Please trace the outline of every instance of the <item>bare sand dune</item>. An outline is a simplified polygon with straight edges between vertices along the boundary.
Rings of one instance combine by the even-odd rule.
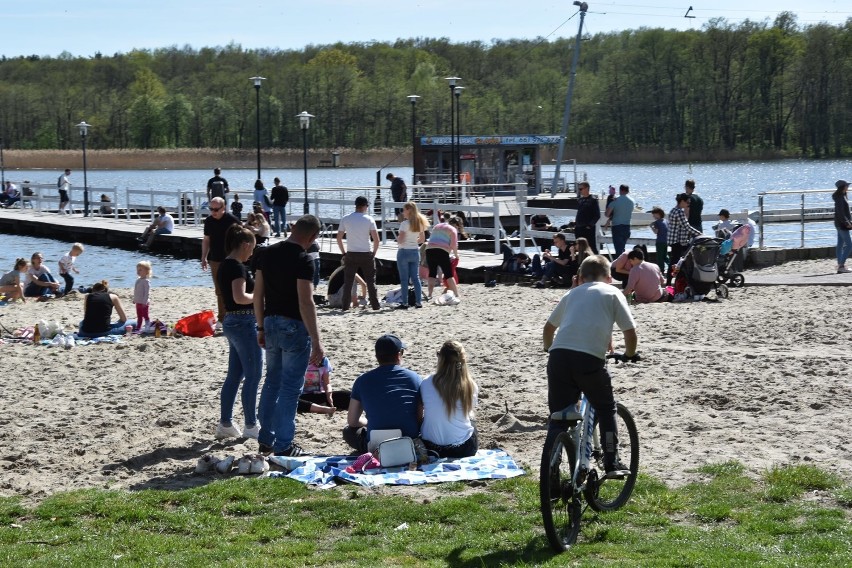
[[[677,485],[697,479],[696,466],[735,458],[755,472],[779,464],[808,462],[852,476],[852,391],[848,372],[852,287],[778,287],[733,289],[729,300],[716,303],[635,306],[643,363],[613,369],[619,399],[633,411],[641,434],[641,469]],[[212,438],[218,415],[218,396],[228,360],[225,338],[132,338],[119,344],[78,347],[71,350],[33,345],[0,345],[4,371],[0,425],[0,493],[36,500],[58,491],[91,487],[176,489],[207,483],[216,477],[192,474],[196,460],[208,450],[223,454],[256,450],[256,442],[218,443]],[[320,323],[327,351],[335,366],[332,384],[345,389],[359,373],[374,366],[373,341],[384,332],[396,332],[408,343],[404,362],[423,376],[434,369],[436,349],[445,338],[457,338],[467,347],[481,392],[478,420],[482,445],[506,448],[521,464],[537,469],[546,416],[546,354],[541,351],[541,326],[563,291],[475,285],[463,287],[463,302],[457,307],[428,306],[421,310],[348,313],[321,310]],[[81,295],[44,303],[0,307],[0,324],[9,330],[44,319],[57,320],[70,329],[83,316]],[[299,415],[297,440],[314,453],[346,453],[340,434],[346,417],[341,412],[333,416]],[[170,321],[215,304],[209,287],[153,289],[152,316]],[[811,261],[768,270],[824,270],[831,261]],[[117,291],[129,306],[128,290]]]

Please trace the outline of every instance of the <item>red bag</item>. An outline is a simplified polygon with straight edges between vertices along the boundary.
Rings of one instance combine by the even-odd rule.
[[[207,337],[213,335],[216,323],[216,316],[212,310],[206,310],[201,312],[187,316],[181,319],[176,323],[174,328],[176,332],[186,336],[195,337]]]

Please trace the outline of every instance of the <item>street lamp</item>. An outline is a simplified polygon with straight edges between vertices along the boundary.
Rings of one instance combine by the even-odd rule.
[[[92,126],[83,121],[77,125],[81,137],[83,154],[84,193],[84,217],[88,217],[89,213],[89,204],[87,180],[87,164],[86,141],[89,127]]]
[[[0,136],[0,187],[5,188],[5,168],[3,159],[3,155],[4,141]]]
[[[454,97],[456,83],[462,79],[458,77],[453,76],[444,78],[448,81],[450,89],[451,117],[451,182],[455,182],[456,178],[455,166],[456,162],[455,157],[455,134],[454,130],[455,126],[455,117],[454,108],[455,110]]]
[[[304,200],[303,213],[308,214],[309,210],[307,194],[308,188],[307,165],[307,133],[310,126],[310,120],[315,116],[303,111],[299,114],[295,116],[299,119],[299,122],[303,137],[303,159],[304,181]]]
[[[257,153],[257,180],[261,179],[261,157],[260,134],[260,100],[259,100],[261,84],[266,78],[259,76],[255,76],[249,79],[253,81],[256,92],[256,119]]]
[[[417,100],[422,97],[418,95],[408,95],[407,98],[411,105],[411,124],[412,146],[412,186],[416,183],[415,171],[416,167],[415,149],[416,133],[416,111],[415,111]]]
[[[462,90],[466,87],[458,86],[454,88],[456,114],[456,126],[455,130],[456,134],[456,152],[454,156],[456,160],[456,183],[461,183],[460,160],[460,126],[461,128],[460,119],[460,97]]]

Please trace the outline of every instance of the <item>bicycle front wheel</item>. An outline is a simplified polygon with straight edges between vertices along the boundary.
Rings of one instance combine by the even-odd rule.
[[[572,482],[576,458],[575,443],[568,433],[555,429],[549,429],[542,453],[540,472],[540,504],[545,531],[551,547],[557,552],[563,552],[574,544],[579,533],[582,510],[579,497],[575,492]]]
[[[639,462],[639,445],[638,432],[633,417],[627,409],[619,403],[617,407],[616,423],[618,435],[617,455],[629,468],[629,474],[614,476],[607,476],[604,472],[602,456],[598,457],[597,470],[597,475],[593,475],[587,482],[585,496],[591,508],[596,511],[611,511],[622,507],[629,499],[634,488],[638,472]],[[600,440],[599,426],[596,420],[595,428],[596,438]]]

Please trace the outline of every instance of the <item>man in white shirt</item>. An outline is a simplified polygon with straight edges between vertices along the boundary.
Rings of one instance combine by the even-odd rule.
[[[367,212],[369,205],[368,199],[363,196],[358,196],[355,201],[356,211],[342,217],[337,234],[337,241],[340,252],[345,256],[344,275],[344,290],[351,290],[356,274],[359,270],[367,284],[368,295],[370,304],[374,311],[379,310],[380,306],[375,281],[375,255],[379,246],[379,239],[375,221]],[[350,294],[344,294],[342,310],[347,310],[351,302]],[[343,242],[344,234],[346,238],[346,248]]]
[[[70,201],[68,191],[70,190],[71,184],[69,178],[71,171],[70,169],[65,169],[63,174],[60,175],[57,182],[59,197],[60,202],[58,212],[60,215],[65,214]]]
[[[548,403],[551,414],[576,404],[583,391],[599,418],[606,473],[628,469],[619,463],[617,453],[616,403],[614,398],[611,379],[605,364],[606,352],[611,349],[613,324],[617,324],[624,336],[626,357],[634,357],[638,341],[633,318],[623,294],[610,283],[610,263],[602,256],[594,255],[585,259],[579,268],[578,278],[582,284],[566,293],[548,318],[543,330],[544,349],[549,352],[547,368],[548,384]]]
[[[172,234],[174,227],[174,218],[168,213],[164,207],[160,206],[158,209],[159,216],[146,230],[141,239],[145,241],[141,246],[143,248],[150,248],[157,236],[164,234]]]

